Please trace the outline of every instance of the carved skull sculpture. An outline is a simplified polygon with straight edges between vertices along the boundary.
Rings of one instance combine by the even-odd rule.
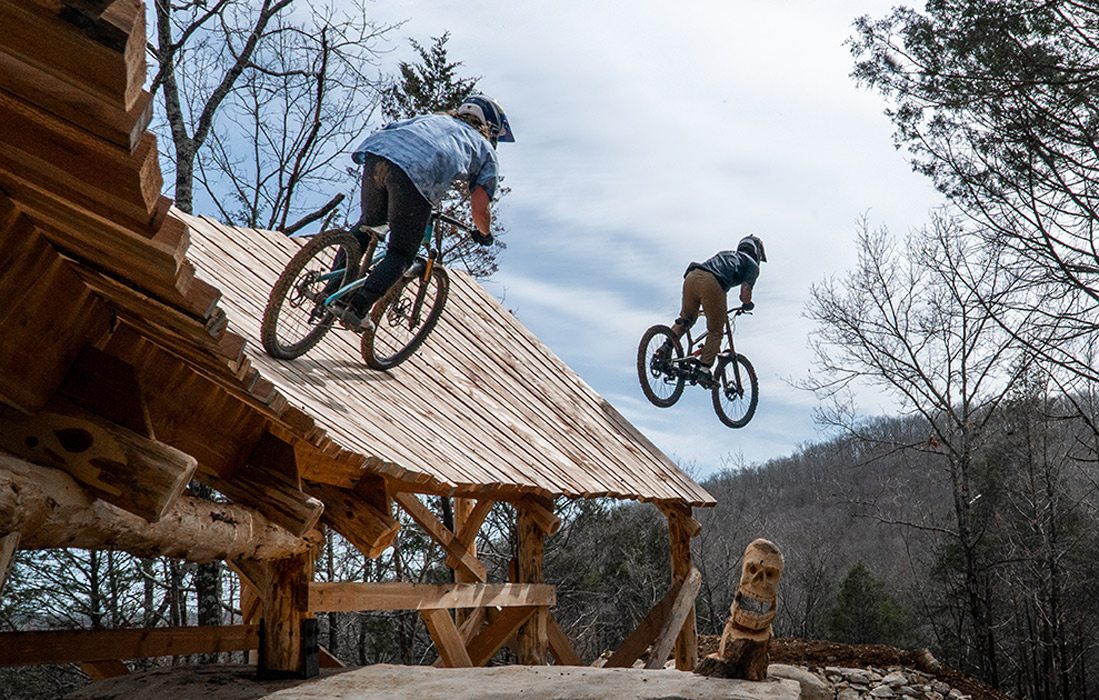
[[[785,566],[781,551],[771,542],[765,539],[756,539],[748,545],[743,555],[742,572],[739,585],[730,609],[730,615],[722,635],[719,653],[723,654],[726,641],[730,638],[748,639],[756,641],[765,641],[771,638],[771,624],[777,610],[777,588]]]

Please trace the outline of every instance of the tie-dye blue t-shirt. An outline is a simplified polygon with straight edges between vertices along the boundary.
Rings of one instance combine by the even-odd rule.
[[[459,180],[467,182],[471,190],[477,186],[483,187],[491,199],[497,187],[498,163],[496,153],[489,142],[472,126],[449,115],[433,114],[390,123],[366,138],[353,152],[352,157],[356,163],[363,163],[367,153],[383,157],[397,165],[408,175],[419,191],[434,207],[444,198],[451,183]]]

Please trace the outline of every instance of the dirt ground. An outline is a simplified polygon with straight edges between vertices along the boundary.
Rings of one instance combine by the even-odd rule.
[[[936,666],[927,664],[929,657],[915,651],[907,651],[884,645],[854,645],[788,637],[772,639],[770,649],[770,662],[809,667],[839,666],[857,668],[901,666],[923,671],[976,699],[999,700],[1012,700],[1012,697],[993,688],[976,679],[940,663]],[[716,653],[719,637],[702,635],[699,641],[699,656]]]

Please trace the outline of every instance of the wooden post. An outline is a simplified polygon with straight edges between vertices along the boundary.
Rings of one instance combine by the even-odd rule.
[[[668,520],[670,543],[671,572],[674,581],[684,581],[690,574],[693,568],[691,552],[691,540],[701,529],[699,523],[692,517],[689,506],[676,504],[665,510]],[[698,652],[696,613],[692,605],[675,643],[675,663],[678,671],[692,671],[698,662]]]
[[[314,620],[308,610],[308,584],[312,578],[313,552],[272,562],[257,562],[253,560],[239,560],[233,565],[253,582],[263,602],[263,612],[257,673],[261,678],[312,677],[320,671]]]
[[[545,533],[539,523],[540,519],[534,509],[518,504],[517,535],[518,550],[516,572],[516,583],[542,583],[544,579],[544,541]],[[520,626],[516,634],[514,650],[518,663],[528,665],[545,665],[548,647],[547,608],[538,608],[530,618]],[[542,509],[552,511],[552,506],[542,502]]]
[[[454,531],[458,537],[459,543],[464,545],[468,554],[476,558],[476,544],[475,537],[476,531],[467,539],[462,536],[466,527],[475,504],[474,499],[462,498],[454,498]],[[454,579],[456,583],[468,583],[477,581],[467,571],[459,567],[454,569]],[[455,622],[460,628],[469,615],[476,612],[466,609],[456,609],[455,614]]]

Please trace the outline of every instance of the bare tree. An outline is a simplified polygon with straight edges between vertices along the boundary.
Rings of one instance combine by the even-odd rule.
[[[197,186],[224,220],[241,225],[283,229],[318,209],[317,203],[333,196],[332,190],[355,182],[337,162],[364,127],[379,101],[383,80],[367,72],[376,69],[385,36],[395,27],[377,24],[368,17],[364,2],[327,7],[291,0],[188,2],[156,1],[156,41],[148,47],[157,68],[150,87],[162,97],[161,125],[172,147],[169,152],[176,205],[186,212],[194,211]]]
[[[921,417],[928,429],[926,440],[896,447],[935,454],[949,478],[953,500],[953,525],[942,529],[957,550],[959,581],[971,632],[972,662],[987,681],[997,682],[995,629],[989,613],[990,571],[980,543],[988,523],[977,504],[981,499],[975,454],[988,440],[995,411],[1025,365],[1015,360],[1017,345],[989,313],[988,299],[1004,297],[1009,280],[998,253],[963,235],[958,223],[939,213],[928,228],[899,243],[884,230],[871,231],[864,220],[859,230],[859,266],[840,282],[832,280],[813,287],[807,315],[819,324],[812,345],[820,372],[804,383],[823,397],[839,398],[860,383],[884,390],[897,399],[903,412]],[[822,421],[865,439],[849,402],[821,412]]]

